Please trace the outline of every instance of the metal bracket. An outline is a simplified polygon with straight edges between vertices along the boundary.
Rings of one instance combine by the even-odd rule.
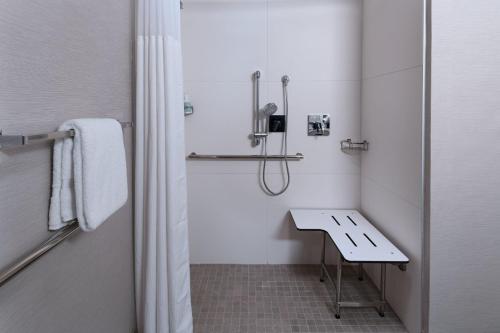
[[[65,131],[58,131],[46,133],[30,135],[3,135],[0,130],[0,149],[11,148],[44,142],[56,140],[58,139],[74,137],[75,133],[76,132],[72,129]],[[134,127],[132,122],[121,122],[122,128]]]
[[[1,130],[0,130],[0,149],[18,146],[23,145],[25,145],[25,136],[19,135],[3,135],[3,131]]]

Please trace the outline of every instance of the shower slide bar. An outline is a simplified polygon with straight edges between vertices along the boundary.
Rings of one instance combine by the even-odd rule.
[[[75,220],[68,221],[66,226],[55,232],[51,237],[22,257],[17,260],[0,273],[0,287],[9,280],[27,267],[43,255],[55,247],[80,230],[80,226],[76,218]],[[35,135],[2,135],[0,130],[0,150],[3,148],[10,148],[23,146],[65,138],[74,137],[75,133],[72,129],[68,131],[59,131]],[[133,127],[133,122],[120,122],[122,128],[128,128]]]
[[[294,155],[268,155],[267,158],[263,155],[204,155],[193,152],[187,156],[187,159],[194,160],[265,160],[263,159],[272,160],[284,160],[285,158],[289,161],[299,161],[305,158],[302,153],[297,153]]]
[[[74,130],[62,131],[58,131],[40,134],[28,135],[3,135],[0,129],[0,149],[5,149],[18,147],[50,141],[66,138],[74,137],[75,133]],[[126,128],[133,127],[133,122],[120,122],[122,128]]]

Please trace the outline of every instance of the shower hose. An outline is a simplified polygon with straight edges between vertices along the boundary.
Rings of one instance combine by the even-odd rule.
[[[283,103],[285,119],[285,128],[283,136],[283,141],[282,152],[284,149],[284,160],[286,171],[286,180],[284,185],[281,190],[276,192],[271,189],[267,182],[266,178],[267,156],[268,158],[267,145],[267,137],[264,138],[264,158],[262,172],[262,177],[263,185],[268,195],[273,196],[278,196],[284,193],[288,188],[290,184],[290,172],[287,158],[288,150],[287,146],[288,126],[288,96],[287,87],[289,80],[289,76],[282,76],[283,99]]]

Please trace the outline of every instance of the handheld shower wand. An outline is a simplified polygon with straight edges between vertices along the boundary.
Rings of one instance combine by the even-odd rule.
[[[274,103],[268,103],[261,109],[259,111],[263,116],[265,122],[264,127],[264,131],[265,136],[264,139],[269,133],[269,120],[270,116],[277,112],[278,108],[278,106]]]
[[[274,103],[267,103],[263,108],[259,110],[264,116],[268,117],[272,115],[277,112],[278,108],[276,104]]]
[[[283,145],[282,150],[284,154],[283,158],[285,163],[286,173],[286,179],[285,183],[283,187],[280,191],[276,192],[271,189],[268,185],[266,179],[267,154],[267,137],[264,138],[264,159],[262,171],[262,182],[267,194],[271,196],[277,196],[283,194],[288,188],[290,184],[290,172],[288,164],[287,156],[288,152],[287,144],[288,126],[288,94],[287,87],[290,80],[289,76],[285,75],[281,78],[283,93],[283,104],[285,116],[285,130],[283,136]],[[277,106],[273,103],[268,103],[264,108],[264,112],[267,116],[267,120],[270,118],[268,117],[277,111]]]

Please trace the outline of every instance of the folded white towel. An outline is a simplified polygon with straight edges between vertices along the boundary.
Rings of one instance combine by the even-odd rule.
[[[126,203],[128,195],[126,160],[123,138],[122,128],[119,122],[113,119],[89,119],[76,119],[65,122],[58,130],[63,131],[72,129],[76,132],[74,137],[56,141],[54,145],[52,191],[49,215],[49,230],[55,230],[59,229],[76,217],[83,231],[93,231],[116,211]]]

